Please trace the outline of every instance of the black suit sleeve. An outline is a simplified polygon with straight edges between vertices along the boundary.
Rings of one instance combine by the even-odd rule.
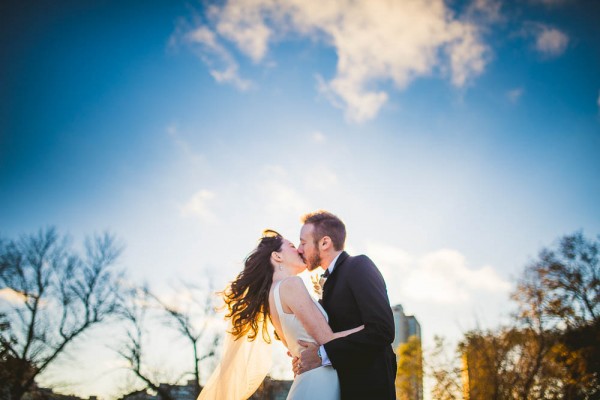
[[[363,330],[342,338],[336,339],[325,344],[325,349],[334,367],[341,366],[345,368],[355,365],[369,365],[371,361],[389,348],[394,338],[394,322],[385,284],[383,277],[372,261],[367,256],[357,256],[347,281],[351,292],[355,299],[362,322],[365,326]]]

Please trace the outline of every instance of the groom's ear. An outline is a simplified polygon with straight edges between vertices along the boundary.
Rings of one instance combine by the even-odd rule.
[[[326,250],[330,248],[332,244],[331,238],[328,236],[324,236],[321,240],[321,248],[324,250]]]

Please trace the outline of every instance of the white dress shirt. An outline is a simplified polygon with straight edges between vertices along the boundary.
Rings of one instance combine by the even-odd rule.
[[[320,348],[320,352],[322,360],[322,366],[326,366],[332,364],[327,354],[323,345],[321,345]],[[329,265],[327,269],[329,273],[330,276],[333,271],[337,260],[341,254],[341,253],[335,257]]]

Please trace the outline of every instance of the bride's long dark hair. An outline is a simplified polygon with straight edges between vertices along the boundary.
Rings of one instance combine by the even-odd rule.
[[[269,303],[269,294],[273,278],[273,267],[270,260],[272,252],[281,250],[283,242],[283,237],[275,231],[265,229],[257,247],[245,259],[243,269],[236,278],[224,291],[223,295],[228,312],[225,317],[230,318],[233,326],[231,333],[237,339],[247,334],[249,340],[254,340],[260,330],[265,341],[271,343],[267,328],[267,320],[270,316]]]

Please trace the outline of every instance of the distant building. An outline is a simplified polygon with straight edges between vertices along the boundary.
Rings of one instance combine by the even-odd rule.
[[[421,327],[415,316],[405,314],[402,306],[398,304],[392,307],[395,327],[395,335],[392,347],[398,358],[398,350],[401,344],[408,343],[409,339],[414,336],[421,342]],[[414,400],[423,400],[423,379],[422,381],[423,371],[420,371],[420,374],[411,375],[410,384],[412,388],[411,391],[415,393],[416,397]],[[422,359],[417,363],[422,367]]]
[[[289,380],[275,380],[267,376],[258,389],[250,398],[253,400],[285,400],[293,381]],[[196,391],[196,380],[190,380],[184,385],[178,385],[160,384],[160,389],[168,391],[174,400],[196,400],[197,396]],[[139,390],[125,395],[118,400],[162,400],[160,394],[151,394],[146,390]]]
[[[40,387],[34,382],[31,388],[23,395],[22,400],[86,400],[83,398],[81,398],[75,395],[68,395],[56,393],[52,390],[54,389]],[[90,396],[87,400],[97,400],[97,396]],[[4,393],[0,392],[0,394],[4,396]],[[6,397],[0,397],[1,399]],[[9,398],[8,396],[5,398]]]
[[[410,336],[415,336],[421,341],[421,328],[415,316],[405,315],[402,305],[399,304],[392,307],[395,326],[395,337],[392,345],[395,352],[397,352],[398,346],[402,343],[407,343]]]
[[[186,384],[182,385],[159,384],[160,389],[168,392],[174,400],[196,400],[197,396],[196,389],[197,391],[196,380],[188,380]],[[123,396],[118,400],[163,400],[159,394],[150,394],[146,389],[132,392]]]
[[[197,380],[188,380],[185,385],[176,385],[160,384],[159,388],[167,390],[174,400],[196,400],[198,395],[197,390]],[[156,399],[160,400],[160,398]]]
[[[274,380],[268,375],[258,389],[248,400],[285,400],[292,385],[293,381],[291,380]]]
[[[118,400],[149,400],[152,396],[148,394],[146,390],[138,390],[125,395]]]

